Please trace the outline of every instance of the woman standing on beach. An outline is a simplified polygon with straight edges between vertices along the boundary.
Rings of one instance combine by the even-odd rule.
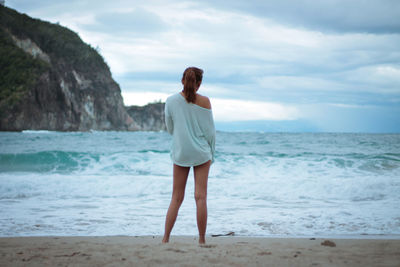
[[[172,140],[171,158],[173,162],[173,190],[171,200],[166,217],[165,226],[165,232],[162,242],[165,243],[169,242],[170,234],[176,220],[179,210],[184,198],[186,183],[191,166],[194,170],[195,188],[195,197],[197,212],[197,223],[199,234],[199,243],[205,243],[205,236],[207,220],[207,186],[209,170],[211,165],[214,160],[215,148],[215,130],[210,99],[197,93],[202,81],[203,70],[195,67],[189,67],[184,71],[182,79],[183,89],[182,91],[171,96],[166,100],[165,109],[165,120],[168,132],[172,135]]]

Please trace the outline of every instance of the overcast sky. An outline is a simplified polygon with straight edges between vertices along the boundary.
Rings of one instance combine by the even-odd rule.
[[[251,1],[247,0],[181,1],[176,0],[156,1],[98,0],[94,1],[76,0],[63,1],[45,0],[6,0],[6,6],[40,19],[59,23],[77,32],[84,41],[99,49],[111,69],[114,79],[119,83],[126,105],[143,104],[156,100],[165,100],[167,96],[181,90],[180,78],[186,66],[196,66],[204,69],[204,80],[199,92],[211,97],[215,119],[219,127],[224,127],[233,121],[254,121],[255,129],[268,130],[262,121],[291,123],[295,130],[339,131],[350,132],[400,132],[400,0],[331,0],[317,1],[309,0]]]

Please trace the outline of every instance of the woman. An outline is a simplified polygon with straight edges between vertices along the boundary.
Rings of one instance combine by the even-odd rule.
[[[215,147],[215,130],[210,101],[208,98],[197,93],[202,81],[203,70],[195,67],[189,67],[184,71],[182,79],[183,88],[182,92],[173,95],[168,98],[165,105],[165,120],[168,132],[172,135],[173,139],[171,153],[171,158],[173,162],[173,188],[172,197],[166,217],[164,236],[162,242],[165,243],[169,242],[170,234],[176,220],[177,215],[184,198],[186,184],[190,168],[193,167],[194,171],[195,187],[195,197],[197,212],[197,223],[199,234],[199,243],[204,245],[207,220],[207,185],[210,166],[214,161]]]

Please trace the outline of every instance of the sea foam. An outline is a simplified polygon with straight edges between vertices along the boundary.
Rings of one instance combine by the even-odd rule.
[[[333,236],[400,235],[400,194],[400,134],[353,134],[235,133],[217,132],[216,160],[210,171],[208,193],[209,218],[207,232],[211,234],[221,234],[233,231],[236,235],[251,236],[297,236],[328,235]],[[43,235],[161,235],[172,189],[172,165],[169,155],[171,137],[165,132],[112,132],[60,133],[25,132],[21,133],[0,133],[0,236]],[[186,195],[173,234],[192,235],[197,234],[193,174],[192,170],[187,184]]]

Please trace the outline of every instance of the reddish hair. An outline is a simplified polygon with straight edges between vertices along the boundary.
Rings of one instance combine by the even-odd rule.
[[[188,67],[184,72],[182,78],[182,82],[184,86],[183,93],[187,102],[192,103],[194,103],[196,98],[196,90],[200,85],[201,81],[202,83],[203,70],[195,67]]]

